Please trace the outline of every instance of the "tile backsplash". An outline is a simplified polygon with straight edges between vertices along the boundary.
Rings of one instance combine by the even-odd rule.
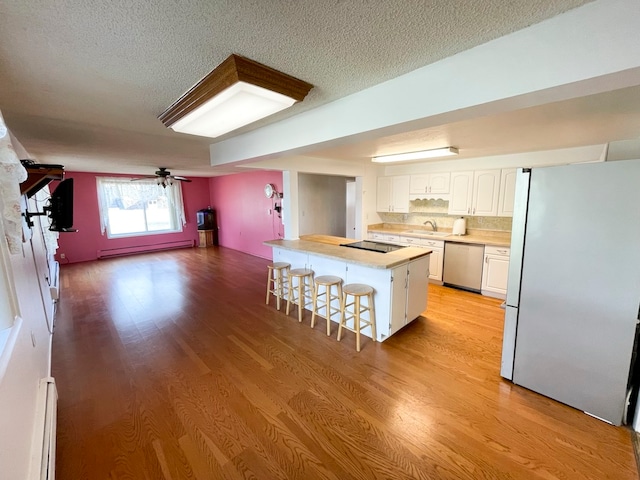
[[[379,212],[379,215],[383,222],[388,223],[415,225],[421,225],[428,220],[435,221],[439,228],[452,229],[454,220],[460,215],[448,215],[448,201],[440,199],[419,199],[421,200],[411,200],[410,205],[409,213],[387,213]],[[507,231],[511,231],[512,217],[497,217],[465,216],[467,223],[467,229],[482,230]]]

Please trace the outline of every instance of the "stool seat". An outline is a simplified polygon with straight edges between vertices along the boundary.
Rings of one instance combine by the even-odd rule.
[[[365,295],[372,294],[374,290],[371,286],[364,284],[348,284],[343,287],[343,292],[350,295],[357,296],[361,296]]]
[[[290,270],[289,275],[292,276],[296,276],[301,277],[311,275],[314,273],[313,270],[308,269],[304,268],[298,268]]]
[[[280,310],[280,303],[281,299],[284,300],[284,292],[285,284],[288,284],[288,277],[286,274],[291,266],[289,263],[283,262],[274,262],[267,265],[268,271],[267,289],[266,298],[266,304],[269,304],[270,296],[272,293],[276,298],[276,304],[277,310]]]
[[[339,283],[343,281],[341,277],[330,275],[325,275],[321,276],[315,277],[315,284],[329,285],[333,285]]]
[[[338,331],[337,340],[341,341],[342,332],[343,328],[352,331],[356,334],[356,350],[360,353],[360,344],[361,330],[370,326],[372,335],[372,340],[376,342],[375,314],[374,297],[373,299],[374,290],[370,285],[355,283],[342,286],[343,293],[341,307],[341,317]],[[347,325],[348,320],[353,320],[353,328]],[[368,320],[362,319],[362,314],[368,313]],[[366,305],[362,304],[362,298],[366,298]],[[353,297],[353,301],[349,302],[349,297]]]
[[[314,290],[315,292],[313,280],[314,271],[306,268],[296,268],[288,271],[288,284],[289,288],[287,301],[286,314],[289,315],[291,302],[298,304],[298,321],[302,322],[303,309],[308,305],[312,305]]]
[[[325,308],[326,328],[326,333],[329,337],[331,333],[331,319],[332,315],[341,313],[342,293],[342,285],[343,281],[340,277],[332,275],[324,275],[315,278],[315,286],[313,298],[313,303],[311,323],[311,328],[314,328],[316,315],[321,316],[320,309]],[[333,291],[334,286],[336,291],[335,295]],[[324,292],[321,291],[324,287]]]

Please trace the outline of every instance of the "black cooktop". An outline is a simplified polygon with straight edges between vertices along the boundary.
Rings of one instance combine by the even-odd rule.
[[[386,253],[401,249],[406,247],[401,246],[365,240],[357,242],[342,244],[339,246],[354,248],[376,252],[382,253]]]

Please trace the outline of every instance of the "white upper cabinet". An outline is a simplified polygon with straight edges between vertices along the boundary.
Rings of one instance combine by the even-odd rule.
[[[498,208],[498,216],[503,216],[512,217],[514,209],[515,187],[516,175],[517,169],[514,168],[510,169],[502,169],[501,173],[500,190]]]
[[[470,171],[466,172],[452,172],[451,175],[450,189],[451,194],[449,202],[449,208],[448,213],[451,215],[467,215],[471,214],[471,209],[473,181],[474,172]]]
[[[403,176],[378,177],[376,206],[378,212],[408,213],[409,209],[409,199],[410,175],[401,175]]]
[[[455,172],[451,172],[451,194],[448,213],[454,215],[497,216],[500,181],[500,169],[479,171]]]
[[[418,195],[423,194],[448,194],[450,187],[450,180],[451,174],[448,172],[444,172],[440,173],[436,173],[411,175],[410,186],[410,194]]]
[[[501,170],[497,169],[494,170],[486,170],[474,172],[474,179],[472,209],[471,214],[478,216],[497,216]]]

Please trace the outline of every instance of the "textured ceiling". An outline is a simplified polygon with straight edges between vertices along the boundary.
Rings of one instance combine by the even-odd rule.
[[[240,54],[312,83],[315,87],[302,104],[227,136],[231,136],[318,106],[538,22],[588,2],[581,0],[484,0],[471,2],[458,0],[411,1],[365,0],[302,1],[290,0],[151,1],[133,0],[58,0],[54,2],[3,0],[0,4],[0,110],[26,148],[51,164],[54,159],[71,170],[143,172],[158,165],[170,166],[174,172],[206,175],[209,171],[208,146],[213,140],[179,134],[166,129],[156,117],[172,102],[231,53]]]

